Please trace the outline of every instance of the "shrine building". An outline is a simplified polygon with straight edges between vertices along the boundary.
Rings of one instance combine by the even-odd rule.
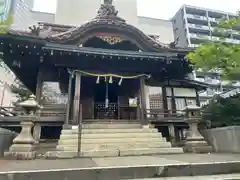
[[[3,53],[3,60],[25,86],[35,94],[37,100],[43,107],[40,113],[39,121],[35,122],[38,132],[39,139],[59,139],[62,127],[69,127],[77,125],[81,119],[84,124],[96,122],[100,123],[136,123],[142,125],[154,124],[168,139],[169,133],[169,127],[173,127],[178,136],[183,136],[181,129],[187,126],[182,117],[181,108],[191,104],[200,105],[198,92],[206,88],[206,84],[189,79],[188,74],[192,72],[191,66],[185,57],[189,50],[178,47],[173,43],[167,45],[159,42],[144,33],[118,16],[118,12],[112,4],[102,4],[95,18],[80,26],[72,26],[56,24],[44,23],[31,27],[29,31],[19,31],[11,29],[5,34],[0,34],[0,48]],[[7,117],[1,121],[3,127],[18,126],[19,122],[16,117]],[[59,93],[52,92],[49,82],[54,83]]]

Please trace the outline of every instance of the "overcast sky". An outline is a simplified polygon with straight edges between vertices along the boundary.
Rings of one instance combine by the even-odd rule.
[[[227,12],[236,13],[236,11],[240,9],[240,0],[138,0],[138,14],[141,16],[146,16],[155,18],[170,19],[180,7],[184,4],[203,7],[213,9],[219,10]],[[56,1],[58,0],[35,0],[34,10],[45,12],[49,12],[54,13],[56,9]]]

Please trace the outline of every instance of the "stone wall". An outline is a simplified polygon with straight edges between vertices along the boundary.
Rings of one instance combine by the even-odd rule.
[[[3,128],[0,128],[0,157],[4,155],[4,151],[8,150],[8,149],[12,143],[12,142],[16,135],[17,134],[13,132]]]
[[[213,146],[215,152],[225,152],[236,153],[240,153],[240,126],[228,126],[230,127],[226,127],[210,129],[202,131],[202,134],[207,141]]]

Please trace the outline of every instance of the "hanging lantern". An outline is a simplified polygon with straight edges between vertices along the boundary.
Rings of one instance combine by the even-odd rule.
[[[123,78],[121,78],[118,83],[119,86],[121,86]]]
[[[109,81],[110,84],[114,83],[113,82],[112,76],[110,76]]]
[[[96,84],[99,84],[100,82],[100,77],[98,75],[96,82]]]

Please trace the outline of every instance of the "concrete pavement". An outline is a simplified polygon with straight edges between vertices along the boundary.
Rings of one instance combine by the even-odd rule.
[[[102,167],[106,167],[129,166],[138,166],[151,165],[149,166],[158,165],[162,166],[171,165],[177,165],[206,163],[227,162],[240,161],[240,155],[236,154],[183,154],[179,155],[166,155],[144,156],[137,156],[119,157],[97,158],[90,158],[68,159],[63,159],[49,160],[41,159],[21,161],[13,160],[0,160],[0,172],[7,171],[15,171],[38,170],[48,170],[49,168],[54,169],[68,169],[77,168]]]
[[[114,157],[104,158],[91,158],[69,159],[64,159],[48,160],[40,159],[28,161],[0,160],[0,180],[9,180],[14,176],[13,180],[25,180],[26,176],[31,178],[33,180],[40,180],[48,178],[62,180],[75,180],[74,177],[80,177],[84,179],[93,180],[97,179],[102,180],[110,180],[114,177],[115,180],[125,179],[158,178],[174,177],[182,177],[186,176],[190,178],[192,176],[214,175],[221,174],[227,174],[240,173],[240,155],[230,154],[183,154],[179,155],[167,155],[145,156]]]

